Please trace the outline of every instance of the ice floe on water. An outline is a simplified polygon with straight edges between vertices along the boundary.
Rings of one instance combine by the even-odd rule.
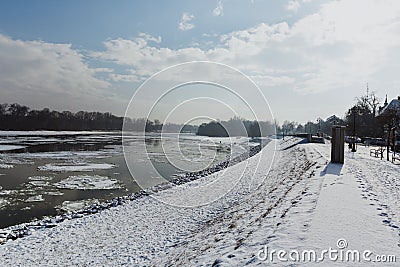
[[[49,181],[53,179],[52,177],[46,176],[32,176],[28,177],[28,180],[33,181]]]
[[[33,196],[37,194],[37,191],[32,188],[35,187],[29,184],[28,185],[27,187],[16,191],[19,197],[20,196]],[[35,189],[37,189],[36,187]],[[41,190],[41,187],[40,188]]]
[[[59,196],[64,195],[64,193],[56,190],[53,190],[49,191],[44,191],[43,194],[53,196]]]
[[[30,176],[32,177],[28,177],[29,182],[27,183],[30,185],[36,187],[45,187],[50,185],[49,181],[52,180],[52,177],[44,176]]]
[[[34,195],[36,196],[32,196],[25,200],[25,202],[40,202],[44,201],[43,195]]]
[[[10,202],[6,199],[2,198],[0,198],[0,209],[8,205],[9,203]]]
[[[90,190],[104,190],[117,189],[121,188],[121,186],[118,181],[118,180],[110,178],[106,176],[92,175],[81,175],[77,176],[71,176],[53,185],[57,188],[62,189],[67,189]]]
[[[0,165],[9,165],[13,166],[10,168],[14,167],[14,164],[33,164],[34,162],[30,160],[26,159],[23,159],[20,155],[22,154],[18,153],[15,153],[17,154],[1,154],[0,163]]]
[[[0,192],[0,196],[6,196],[15,194],[19,191],[15,190],[3,190],[1,191]]]
[[[0,169],[10,169],[14,167],[14,166],[10,164],[6,164],[0,163]]]
[[[36,187],[41,187],[48,186],[49,184],[49,182],[47,181],[37,181],[33,180],[35,181],[30,181],[29,184]]]
[[[44,152],[26,153],[22,153],[18,156],[22,158],[35,159],[48,159],[46,158],[55,159],[64,159],[80,157],[83,158],[104,158],[111,157],[113,153],[114,154],[118,153],[117,151],[111,150],[103,151],[99,150],[101,151],[70,151],[48,152]]]
[[[0,145],[0,151],[11,151],[13,150],[26,148],[26,146],[14,145]]]
[[[65,172],[85,172],[97,170],[102,170],[111,169],[115,167],[117,167],[113,164],[105,163],[76,163],[72,165],[70,164],[52,164],[50,163],[43,166],[39,166],[37,170],[44,171]]]
[[[92,204],[100,202],[96,199],[86,199],[82,200],[68,201],[63,201],[63,203],[55,208],[64,212],[71,212],[79,210],[84,208]]]

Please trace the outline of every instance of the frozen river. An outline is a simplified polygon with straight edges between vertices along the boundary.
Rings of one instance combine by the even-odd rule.
[[[132,192],[137,192],[141,189],[132,177],[126,164],[122,147],[121,132],[22,132],[0,131],[0,228],[28,221],[48,215],[54,215],[68,211],[82,208],[92,203],[106,200]],[[125,139],[125,151],[135,151],[134,157],[139,163],[135,165],[135,174],[149,179],[149,187],[159,180],[153,178],[161,176],[167,179],[171,179],[188,169],[189,165],[191,170],[201,170],[226,159],[232,153],[238,153],[246,151],[248,138],[218,138],[200,137],[193,134],[169,134],[161,136],[155,133],[144,136],[130,132]],[[145,144],[147,153],[137,153],[135,149],[141,143]],[[139,162],[147,157],[154,168],[149,168]],[[186,165],[179,165],[174,162],[185,163],[186,160]]]

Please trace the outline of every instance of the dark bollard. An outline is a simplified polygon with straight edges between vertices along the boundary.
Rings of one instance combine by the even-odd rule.
[[[343,164],[344,162],[344,149],[345,137],[344,139],[345,133],[345,127],[343,126],[333,126],[332,129],[331,151],[331,162],[334,163],[339,163]]]

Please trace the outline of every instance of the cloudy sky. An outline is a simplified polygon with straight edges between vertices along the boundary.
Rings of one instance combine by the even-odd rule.
[[[302,122],[336,114],[340,116],[353,104],[355,97],[365,92],[366,84],[383,100],[387,93],[390,99],[400,95],[400,0],[355,0],[333,1],[311,0],[273,0],[169,1],[110,1],[96,0],[40,1],[2,0],[0,4],[0,103],[17,102],[35,108],[47,107],[58,110],[89,110],[110,111],[119,115],[123,115],[133,92],[150,76],[166,67],[183,62],[200,60],[218,62],[234,67],[250,77],[261,89],[278,121],[287,119]]]

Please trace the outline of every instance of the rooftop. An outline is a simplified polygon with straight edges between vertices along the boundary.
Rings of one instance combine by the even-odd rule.
[[[394,114],[391,112],[396,112],[397,115],[400,116],[400,96],[396,99],[394,99],[390,101],[390,103],[385,102],[385,105],[379,108],[379,111],[377,116],[382,117],[386,116],[390,114]]]

